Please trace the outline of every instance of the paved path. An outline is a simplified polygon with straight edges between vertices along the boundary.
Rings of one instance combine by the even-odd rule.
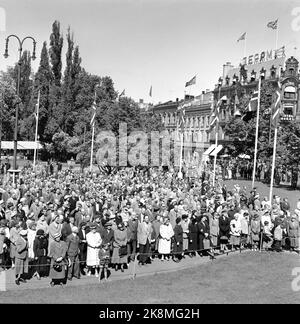
[[[122,273],[120,270],[116,271],[110,268],[111,272],[110,281],[123,280],[132,280],[134,271],[137,277],[153,275],[161,273],[177,271],[194,267],[210,262],[215,262],[207,257],[202,257],[198,256],[191,258],[187,256],[181,262],[177,263],[171,260],[169,261],[160,261],[159,259],[155,259],[151,264],[141,267],[132,263],[129,264],[129,268]],[[21,283],[18,287],[15,283],[15,277],[14,270],[1,271],[0,284],[3,273],[5,273],[6,285],[6,290],[8,291],[26,289],[43,289],[47,288],[54,289],[50,287],[50,278],[41,278],[41,281],[34,278],[27,281],[27,283]],[[72,281],[68,281],[66,287],[71,286],[77,286],[98,284],[98,278],[92,275],[93,276],[82,276],[79,280],[74,278]],[[216,258],[220,258],[233,257],[234,254],[240,253],[238,250],[234,252],[230,252],[228,256],[226,254],[222,255],[216,255]],[[241,252],[246,253],[250,250],[245,250]],[[0,289],[4,289],[0,285]]]

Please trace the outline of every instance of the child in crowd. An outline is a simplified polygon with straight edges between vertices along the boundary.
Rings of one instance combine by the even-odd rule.
[[[100,269],[99,278],[99,282],[101,282],[101,278],[102,272],[103,270],[104,280],[104,281],[108,281],[108,267],[111,261],[110,250],[110,245],[111,244],[107,243],[103,245],[102,245],[99,251],[99,254],[98,254],[100,262]]]

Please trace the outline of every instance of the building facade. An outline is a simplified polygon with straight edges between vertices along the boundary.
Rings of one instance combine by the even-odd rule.
[[[178,146],[180,145],[180,138],[178,130],[179,120],[179,110],[183,108],[185,112],[184,121],[184,138],[183,142],[184,152],[184,158],[193,155],[196,151],[200,156],[210,145],[210,132],[209,128],[211,111],[213,106],[213,91],[203,91],[201,95],[194,97],[187,97],[183,100],[170,101],[153,107],[153,112],[160,115],[164,126]]]
[[[229,120],[233,117],[241,118],[241,114],[238,107],[245,97],[250,98],[254,91],[258,90],[258,79],[262,73],[264,76],[264,80],[274,83],[280,82],[281,86],[281,112],[280,117],[283,124],[287,120],[295,120],[300,122],[300,85],[299,63],[297,59],[292,56],[286,60],[284,56],[283,57],[275,58],[271,60],[249,65],[241,64],[238,68],[234,68],[229,62],[223,65],[223,74],[215,88],[213,92],[214,96],[214,104],[215,106],[219,99],[223,99],[220,108],[219,140],[220,144],[226,145],[230,141],[229,137],[225,135],[224,129]],[[211,145],[215,140],[215,130],[213,130],[210,135]]]

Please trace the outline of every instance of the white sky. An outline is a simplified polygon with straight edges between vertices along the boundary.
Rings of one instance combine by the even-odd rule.
[[[287,49],[287,54],[300,58],[300,32],[293,28],[292,22],[297,17],[292,15],[292,10],[298,11],[300,17],[300,1],[289,0],[148,0],[5,0],[0,2],[0,6],[5,10],[6,16],[5,31],[3,31],[3,20],[0,14],[0,69],[4,69],[17,60],[17,42],[10,40],[9,52],[10,56],[6,61],[2,55],[5,45],[5,37],[13,33],[21,37],[32,36],[37,40],[37,59],[32,66],[36,71],[40,57],[40,52],[44,39],[49,44],[52,23],[56,18],[60,21],[64,37],[69,24],[74,33],[75,41],[79,46],[83,65],[88,72],[102,76],[108,75],[112,77],[116,88],[120,93],[125,87],[126,95],[137,100],[141,98],[148,102],[149,89],[152,84],[153,102],[173,100],[177,97],[183,98],[185,82],[197,74],[197,84],[189,90],[191,94],[198,94],[203,90],[213,88],[222,72],[222,66],[227,60],[237,65],[243,55],[243,42],[236,43],[241,34],[247,31],[247,55],[275,48],[275,31],[266,27],[268,22],[279,18],[278,47],[285,45]],[[31,49],[33,44],[26,42],[24,48]],[[298,24],[300,30],[300,18]]]

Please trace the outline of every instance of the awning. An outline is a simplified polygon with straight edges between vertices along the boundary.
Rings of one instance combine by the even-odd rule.
[[[218,145],[217,148],[214,149],[213,152],[210,153],[210,156],[216,156],[223,148],[223,146],[222,145]]]
[[[208,155],[215,149],[216,145],[214,144],[210,146],[203,154],[204,155]]]
[[[39,149],[39,150],[43,148],[41,144],[39,142],[29,141],[18,141],[17,144],[17,150],[34,150],[35,148]],[[12,141],[1,141],[1,150],[13,150],[14,148],[14,142]]]

